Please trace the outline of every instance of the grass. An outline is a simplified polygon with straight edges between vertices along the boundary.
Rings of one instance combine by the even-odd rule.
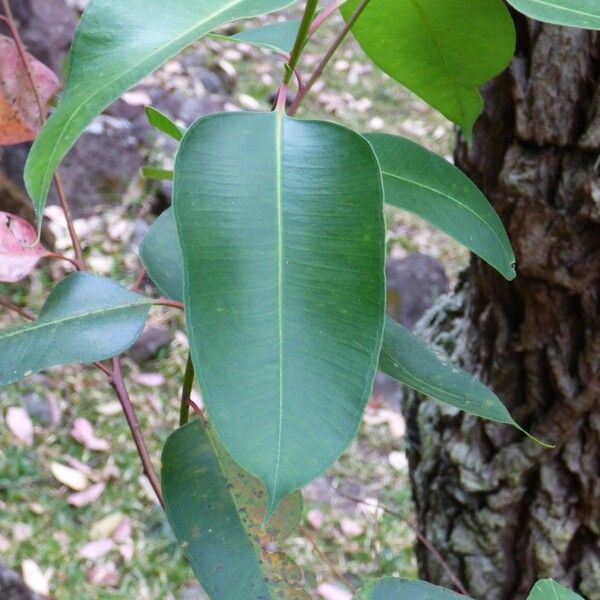
[[[48,575],[54,600],[102,599],[175,600],[194,580],[159,508],[141,480],[141,468],[126,423],[115,405],[115,398],[103,375],[91,368],[72,366],[53,370],[0,390],[0,411],[33,402],[43,408],[53,403],[62,415],[56,424],[35,417],[35,443],[31,448],[19,444],[4,425],[0,429],[0,550],[3,560],[18,570],[26,558],[34,559]],[[313,589],[323,582],[335,582],[346,587],[357,586],[367,577],[387,575],[416,576],[411,523],[413,512],[406,468],[390,465],[390,457],[403,454],[403,440],[392,436],[388,424],[366,419],[357,440],[327,475],[307,490],[303,534],[290,539],[287,548],[305,572],[308,585]],[[446,156],[454,143],[450,124],[421,101],[372,67],[356,43],[346,42],[325,74],[324,84],[309,96],[299,116],[337,120],[360,131],[385,129],[411,138]],[[175,340],[159,359],[142,366],[145,372],[161,373],[167,383],[155,388],[134,383],[140,367],[125,360],[126,379],[156,466],[167,435],[177,426],[179,384],[185,367],[186,347],[181,317],[166,309],[153,309],[151,320],[170,329]],[[86,230],[83,236],[93,263],[103,274],[131,284],[138,262],[131,245],[134,218],[148,216],[150,199],[136,181],[121,206],[78,225]],[[209,40],[207,63],[227,60],[236,73],[238,83],[232,102],[242,104],[243,95],[252,97],[266,107],[282,73],[281,63],[265,52],[243,46],[221,45]],[[467,254],[453,242],[415,218],[396,211],[388,211],[388,252],[395,257],[419,250],[441,258],[452,276],[466,263]],[[89,467],[91,475],[107,483],[100,500],[81,508],[73,508],[66,500],[71,492],[52,477],[49,464],[74,459]],[[78,552],[89,542],[91,529],[107,516],[120,512],[131,520],[131,557],[116,548],[97,562],[79,557]],[[48,290],[63,273],[60,266],[54,265],[37,270],[27,284],[6,286],[5,291],[16,301],[39,309]],[[75,417],[84,417],[94,424],[98,436],[110,441],[110,453],[89,452],[69,435]],[[302,65],[308,73],[340,24],[338,18],[308,46]],[[118,579],[108,586],[90,582],[93,567],[113,565]],[[15,316],[0,311],[0,322],[6,326],[19,322]],[[119,222],[129,224],[115,239],[106,236]],[[59,246],[67,244],[65,230],[57,225]],[[323,524],[315,527],[315,515],[321,516]],[[369,504],[357,502],[356,498],[369,498]],[[157,77],[169,78],[168,69]],[[381,505],[389,507],[395,514],[382,510]]]

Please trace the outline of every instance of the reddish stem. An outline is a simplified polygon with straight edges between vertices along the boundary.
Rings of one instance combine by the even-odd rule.
[[[330,5],[321,12],[313,21],[310,27],[308,35],[309,38],[313,36],[318,29],[324,24],[324,22],[334,14],[344,2],[346,0],[337,0]]]
[[[136,279],[131,289],[135,292],[139,291],[143,283],[147,273],[145,268],[143,267],[142,267],[136,278]]]
[[[169,307],[176,308],[183,311],[184,307],[183,303],[165,298],[160,298],[152,301],[153,305],[165,306]]]
[[[73,265],[77,270],[80,270],[80,266],[78,262],[66,256],[59,253],[49,253],[45,255],[45,257],[54,259],[67,261]]]
[[[126,388],[122,374],[120,359],[117,357],[112,360],[113,368],[111,383],[119,399],[142,463],[144,473],[148,479],[161,505],[164,509],[164,503],[161,492],[159,481],[151,461],[141,428]]]

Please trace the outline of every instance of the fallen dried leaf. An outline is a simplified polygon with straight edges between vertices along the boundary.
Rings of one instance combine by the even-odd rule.
[[[336,585],[328,583],[322,583],[317,587],[316,591],[319,596],[325,600],[352,600],[352,594],[347,590]]]
[[[89,450],[98,451],[108,451],[110,447],[109,441],[96,437],[93,426],[87,419],[81,417],[77,417],[74,422],[70,433],[73,438]]]
[[[9,407],[5,419],[7,426],[16,439],[27,446],[31,446],[33,443],[33,435],[34,431],[32,422],[26,410],[21,407]]]
[[[2,35],[0,39],[0,145],[15,144],[33,140],[40,128],[45,115],[41,115],[27,72],[15,43],[10,37]],[[58,79],[52,71],[30,54],[26,53],[30,72],[45,114],[47,102],[58,90],[60,86]]]
[[[318,530],[323,526],[324,522],[324,515],[322,511],[316,509],[308,512],[307,516],[307,520],[313,529]]]
[[[54,462],[50,466],[51,472],[55,479],[64,485],[76,491],[82,491],[87,488],[89,484],[88,479],[84,474],[77,470],[62,464]]]
[[[408,461],[405,453],[398,451],[392,451],[388,456],[388,461],[391,466],[397,471],[402,472],[406,472],[408,469]]]
[[[364,528],[362,524],[355,520],[347,518],[343,518],[340,522],[340,527],[343,533],[347,536],[352,537],[356,537],[360,535],[364,532]]]
[[[86,579],[90,584],[101,587],[117,587],[119,584],[119,576],[115,565],[112,561],[104,565],[97,565],[89,569],[86,573]]]
[[[73,506],[78,507],[86,506],[95,502],[98,500],[104,491],[106,486],[103,482],[100,482],[92,485],[83,491],[72,494],[67,498],[68,503]]]
[[[95,561],[109,553],[115,546],[114,542],[109,539],[100,539],[88,543],[79,550],[78,556],[84,559]]]
[[[152,387],[159,387],[165,383],[165,377],[160,373],[147,373],[139,372],[132,375],[132,380],[141,385]]]
[[[117,530],[126,516],[121,513],[113,513],[96,522],[92,527],[90,531],[90,539],[95,540],[112,537],[113,533]]]
[[[44,596],[50,595],[50,588],[48,579],[37,563],[30,559],[24,559],[22,565],[22,573],[25,584],[33,591]]]
[[[25,277],[33,270],[40,259],[51,254],[41,243],[37,242],[37,234],[34,228],[25,219],[0,210],[0,282],[15,282]]]

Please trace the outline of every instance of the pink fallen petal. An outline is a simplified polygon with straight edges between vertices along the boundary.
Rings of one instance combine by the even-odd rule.
[[[106,486],[103,482],[100,482],[92,485],[83,491],[72,494],[66,499],[71,506],[78,507],[83,507],[92,504],[98,500],[104,491]]]
[[[40,259],[51,254],[41,243],[37,242],[37,234],[32,225],[22,218],[0,210],[0,282],[15,282],[25,277],[33,270]]]
[[[315,509],[310,511],[307,515],[307,519],[309,523],[313,529],[318,530],[323,526],[325,518],[323,512],[319,510]]]
[[[110,447],[109,441],[96,437],[92,424],[87,419],[79,417],[75,419],[70,433],[73,438],[89,450],[98,451],[108,451]]]
[[[119,583],[119,576],[115,564],[111,562],[104,565],[97,565],[89,569],[86,573],[86,580],[92,585],[103,587],[118,587]]]
[[[132,540],[128,540],[119,546],[119,551],[126,563],[130,563],[134,555],[134,545]]]
[[[165,383],[165,377],[160,373],[149,373],[139,372],[132,375],[132,379],[137,383],[149,387],[159,387]]]
[[[130,518],[125,516],[121,522],[118,526],[114,531],[112,535],[113,539],[120,542],[124,542],[131,539],[132,529],[131,522]]]
[[[92,481],[98,481],[99,477],[97,473],[90,467],[86,464],[72,457],[66,456],[66,461],[74,470],[78,471],[86,477]]]
[[[27,52],[28,66],[44,111],[42,116],[25,67],[14,41],[9,36],[0,35],[0,145],[15,144],[33,140],[40,128],[45,114],[48,101],[59,89],[60,85],[57,77],[51,70]]]
[[[352,593],[345,589],[336,585],[328,583],[322,583],[316,588],[317,595],[326,600],[352,600]]]
[[[109,539],[102,539],[90,542],[81,548],[78,553],[78,556],[85,559],[96,561],[110,552],[115,546],[114,542]]]
[[[33,435],[34,431],[32,422],[27,412],[22,407],[10,407],[7,411],[5,420],[8,428],[16,439],[27,446],[31,446],[33,443]]]

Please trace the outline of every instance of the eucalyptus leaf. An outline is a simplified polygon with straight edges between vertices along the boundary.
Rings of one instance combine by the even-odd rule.
[[[550,579],[545,579],[537,582],[531,591],[528,600],[584,600],[580,595],[567,589],[561,585]]]
[[[29,155],[25,171],[25,183],[36,209],[39,228],[50,184],[54,173],[62,159],[91,121],[123,93],[187,46],[213,29],[230,21],[260,15],[292,4],[292,0],[132,0],[120,2],[112,0],[91,0],[77,27],[69,59],[68,76],[63,96],[55,111],[36,139]]]
[[[477,416],[518,427],[501,401],[495,394],[471,375],[439,357],[430,347],[414,334],[387,316],[384,337],[379,364],[380,370],[409,387],[459,409]]]
[[[183,259],[172,208],[169,208],[156,219],[146,234],[140,246],[140,258],[150,277],[164,296],[183,303]]]
[[[423,581],[415,580],[402,579],[391,577],[385,577],[370,582],[361,588],[355,595],[354,600],[470,600],[468,597],[434,585]]]
[[[225,41],[236,42],[240,42],[248,44],[273,51],[280,54],[289,55],[293,47],[301,20],[294,20],[296,19],[272,23],[257,27],[249,28],[231,36],[219,34],[211,34],[211,37]]]
[[[506,68],[510,62],[514,52],[516,36],[512,19],[502,0],[371,0],[351,31],[372,61],[390,76],[414,92],[452,121],[460,125],[466,136],[470,138],[473,126],[483,107],[479,87]],[[358,6],[360,0],[350,0],[340,8],[343,15],[347,20]]]
[[[8,384],[22,379],[36,372],[52,366],[71,363],[90,363],[117,356],[133,345],[142,332],[151,301],[122,287],[116,282],[87,273],[74,273],[60,282],[50,294],[37,320],[25,326],[0,331],[0,384]]]
[[[211,421],[229,453],[241,466],[264,482],[269,492],[269,512],[287,494],[322,474],[339,456],[354,437],[370,393],[382,339],[385,300],[383,196],[380,169],[370,145],[358,134],[332,123],[294,120],[277,111],[268,113],[227,113],[208,116],[196,122],[184,136],[176,159],[173,206],[184,260],[186,317],[193,360]]]
[[[195,574],[210,597],[215,600],[266,599],[280,598],[306,600],[310,598],[302,589],[301,571],[280,549],[285,539],[295,531],[302,514],[302,498],[299,491],[284,500],[266,528],[263,524],[267,503],[266,492],[261,483],[239,468],[227,454],[212,431],[196,420],[175,431],[167,440],[162,455],[162,487],[167,515],[176,538],[181,542]]]
[[[150,125],[159,131],[169,136],[177,141],[181,140],[185,132],[185,130],[181,128],[171,119],[166,115],[154,107],[148,106],[144,108],[146,116]]]
[[[452,164],[416,143],[401,137],[382,133],[365,134],[374,149],[382,169],[386,203],[408,211],[425,220],[449,235],[494,267],[509,281],[515,278],[515,257],[505,228],[491,205],[471,180]]]
[[[142,174],[146,179],[164,181],[169,181],[173,179],[173,171],[171,170],[153,166],[143,166],[142,169]]]
[[[596,30],[600,29],[600,3],[596,0],[507,0],[512,6],[527,16],[540,21],[561,25]]]

